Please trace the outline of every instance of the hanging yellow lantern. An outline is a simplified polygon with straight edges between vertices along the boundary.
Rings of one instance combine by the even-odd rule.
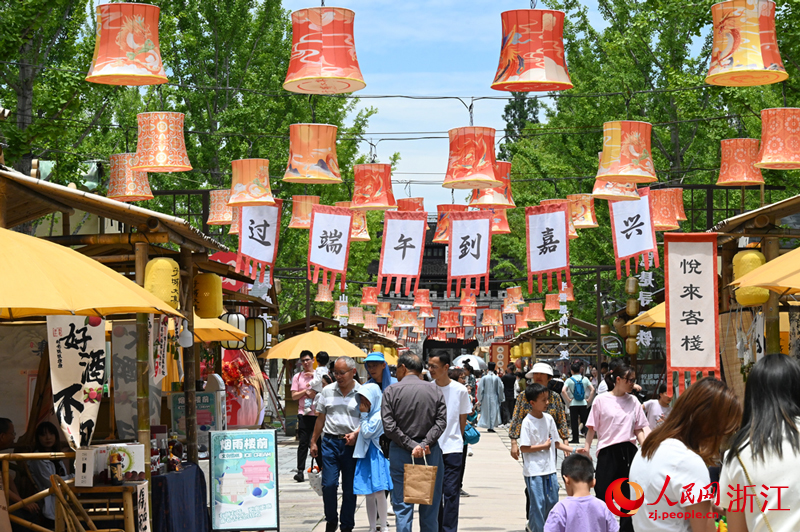
[[[630,295],[634,295],[638,292],[639,288],[639,282],[638,278],[634,276],[631,276],[626,279],[625,286],[625,292]]]
[[[245,331],[248,335],[245,339],[245,350],[257,354],[263,353],[267,346],[267,336],[268,332],[265,320],[259,317],[246,318]]]
[[[639,349],[638,346],[637,341],[635,337],[628,337],[625,342],[626,353],[630,355],[636,355]]]
[[[522,357],[522,351],[520,346],[519,345],[515,345],[511,347],[510,354],[511,359],[518,359]]]
[[[522,356],[525,357],[532,357],[532,346],[530,342],[525,342],[521,344],[522,352]]]
[[[315,297],[315,302],[333,302],[332,292],[329,285],[321,284],[321,283],[317,285],[317,293]]]
[[[180,306],[180,269],[177,262],[169,258],[160,257],[150,260],[147,264],[145,270],[145,289],[175,309]]]
[[[627,325],[627,333],[628,337],[632,337],[636,338],[638,334],[640,331],[640,325],[638,324],[630,324],[632,325]]]
[[[218,317],[225,311],[222,302],[222,282],[219,275],[211,273],[199,273],[194,278],[194,300],[195,312],[199,317],[209,319]]]
[[[626,309],[626,314],[631,317],[637,316],[639,312],[640,308],[640,303],[638,299],[631,298],[627,300]]]
[[[760,252],[753,249],[749,249],[736,254],[733,259],[733,267],[734,279],[738,279],[766,263],[766,257]],[[769,298],[769,290],[764,288],[753,287],[737,288],[735,294],[737,302],[743,307],[747,307],[761,305],[767,302]]]

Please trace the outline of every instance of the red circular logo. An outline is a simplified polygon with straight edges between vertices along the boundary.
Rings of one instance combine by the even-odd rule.
[[[610,511],[615,515],[621,517],[629,517],[637,513],[638,509],[643,505],[644,501],[643,489],[637,483],[631,482],[626,478],[622,478],[616,480],[610,484],[606,491],[605,497],[605,501]],[[622,493],[621,486],[627,480],[629,485],[635,492],[635,496],[634,500],[629,499]]]

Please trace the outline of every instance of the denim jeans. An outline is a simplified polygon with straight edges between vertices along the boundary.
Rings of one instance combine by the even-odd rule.
[[[524,477],[530,498],[530,503],[528,511],[528,526],[532,532],[543,532],[545,523],[548,515],[552,508],[557,504],[559,500],[557,476],[556,473],[547,475],[528,477]]]
[[[392,504],[396,517],[396,532],[411,532],[412,528],[414,505],[404,502],[404,465],[412,463],[411,453],[392,442],[390,448],[390,470],[393,483],[392,498]],[[439,532],[438,517],[442,495],[443,471],[444,467],[441,449],[437,444],[430,445],[431,454],[426,456],[427,466],[438,466],[433,500],[431,505],[419,505],[420,527],[420,532]],[[414,464],[424,465],[423,459],[415,459]]]
[[[341,471],[343,491],[341,513],[341,527],[353,529],[355,524],[356,496],[353,492],[353,486],[356,460],[353,456],[354,446],[346,446],[343,439],[323,437],[321,450],[322,484],[324,510],[326,523],[337,524],[337,507],[339,475]]]

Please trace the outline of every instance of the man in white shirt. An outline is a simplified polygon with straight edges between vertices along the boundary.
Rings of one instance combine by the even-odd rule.
[[[472,410],[472,406],[467,388],[458,382],[450,379],[448,374],[450,363],[450,355],[443,354],[429,357],[428,366],[431,376],[442,392],[445,400],[447,416],[447,427],[438,441],[443,453],[444,473],[442,492],[442,502],[439,513],[439,532],[456,532],[458,527],[458,518],[460,499],[460,489],[461,469],[463,457],[463,433],[466,426],[467,417]]]
[[[574,361],[571,366],[571,374],[570,378],[566,380],[562,393],[565,403],[569,405],[571,426],[572,439],[570,443],[575,444],[579,443],[579,424],[583,423],[584,427],[588,417],[588,404],[592,400],[594,392],[594,388],[588,379],[581,374],[582,364],[578,361]]]

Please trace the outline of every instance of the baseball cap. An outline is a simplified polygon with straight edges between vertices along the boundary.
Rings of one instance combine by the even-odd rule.
[[[371,362],[381,362],[385,363],[386,361],[383,354],[379,352],[372,352],[368,354],[368,356],[364,359],[364,363]]]
[[[526,375],[526,379],[532,379],[534,373],[541,373],[546,374],[553,377],[553,369],[549,364],[545,363],[536,363],[530,371]]]

